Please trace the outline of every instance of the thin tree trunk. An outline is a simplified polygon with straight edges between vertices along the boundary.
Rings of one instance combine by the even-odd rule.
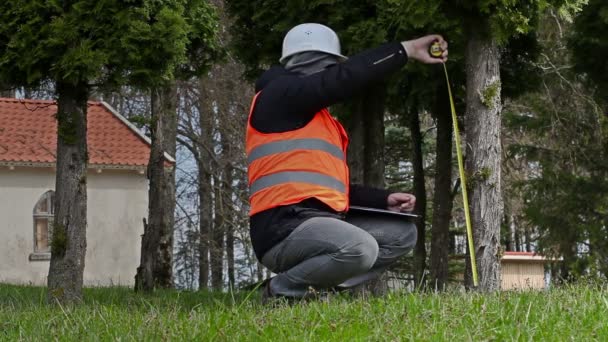
[[[524,228],[525,239],[526,243],[525,244],[526,252],[532,252],[531,235],[529,226]]]
[[[199,146],[200,156],[198,165],[199,199],[200,206],[199,227],[200,236],[199,265],[199,289],[206,289],[209,285],[209,278],[211,242],[210,240],[213,229],[213,186],[212,181],[213,163],[211,154],[214,148],[214,114],[211,90],[208,84],[210,81],[210,77],[201,77],[199,84],[200,97],[199,108],[199,124],[201,132],[201,146]]]
[[[500,288],[500,264],[499,259],[500,229],[503,210],[503,203],[501,195],[501,143],[500,139],[501,123],[501,89],[499,68],[500,64],[499,58],[500,54],[496,41],[486,35],[490,31],[488,23],[482,18],[470,21],[466,51],[467,96],[466,123],[466,144],[467,148],[466,167],[468,182],[476,259],[479,276],[479,289],[483,291],[494,291]],[[466,278],[469,288],[472,284],[472,278],[469,271]]]
[[[137,270],[135,289],[139,291],[151,291],[156,288],[173,288],[173,243],[175,198],[175,167],[166,165],[165,153],[175,157],[176,149],[177,107],[177,88],[175,83],[164,87],[153,89],[151,95],[151,136],[152,146],[148,165],[149,191],[149,208],[147,228],[142,238],[141,263]]]
[[[577,248],[576,244],[570,244],[564,243],[560,245],[560,250],[563,260],[560,264],[559,271],[560,283],[567,283],[575,280],[573,272],[573,266],[577,258]]]
[[[235,240],[234,233],[234,227],[228,224],[226,232],[226,254],[228,271],[228,275],[229,287],[232,288],[236,285],[235,280],[235,267],[234,244]]]
[[[224,217],[223,231],[226,239],[225,245],[229,286],[235,286],[235,257],[234,253],[235,231],[238,227],[237,220],[244,214],[235,207],[235,201],[240,202],[239,196],[245,192],[233,186],[235,178],[242,181],[246,184],[246,174],[236,174],[234,165],[245,164],[242,140],[244,136],[250,99],[253,95],[251,86],[242,77],[244,70],[243,66],[233,57],[229,56],[223,64],[214,66],[212,70],[214,76],[213,85],[218,112],[218,117],[221,123],[220,130],[222,139],[223,180],[222,185]],[[234,25],[226,10],[226,0],[210,0],[217,9],[220,25],[219,34],[222,41],[228,44],[232,38],[229,33],[229,28]]]
[[[350,116],[348,120],[348,129],[349,143],[347,153],[347,159],[349,167],[350,182],[354,184],[363,184],[364,180],[365,146],[365,126],[363,109],[361,103],[356,102],[349,106],[350,108]]]
[[[385,91],[382,86],[378,86],[356,100],[349,106],[351,115],[348,121],[348,125],[349,145],[347,153],[347,158],[350,171],[350,179],[351,183],[361,184],[378,187],[384,187],[384,113]]]
[[[233,288],[235,285],[234,234],[234,230],[235,228],[233,223],[235,216],[235,211],[232,198],[234,191],[232,187],[233,183],[233,172],[231,164],[231,161],[233,157],[231,148],[228,139],[223,139],[223,152],[227,159],[226,165],[224,168],[224,181],[221,185],[223,190],[224,230],[226,236],[225,247],[226,253],[229,288]]]
[[[364,185],[380,188],[385,188],[384,137],[385,133],[384,122],[386,90],[384,85],[380,85],[369,91],[363,100],[362,111],[364,125],[363,127],[365,136],[364,153],[365,157],[364,168]],[[367,288],[373,295],[385,295],[388,291],[388,278],[385,273],[376,279],[371,281],[367,284]]]
[[[426,246],[426,210],[427,202],[425,182],[425,176],[422,149],[423,139],[420,129],[420,120],[417,106],[413,106],[410,114],[410,129],[412,140],[412,159],[414,175],[414,194],[416,197],[416,204],[413,212],[420,217],[416,220],[417,234],[417,240],[414,252],[415,266],[415,275],[414,279],[416,288],[421,288],[424,284],[424,274],[426,267],[426,259],[427,255]]]
[[[350,182],[364,185],[383,188],[385,184],[384,179],[384,173],[385,169],[384,160],[384,116],[386,92],[383,86],[377,86],[358,99],[350,105],[351,113],[348,124],[349,144],[347,153],[350,172]]]
[[[515,251],[519,252],[523,251],[521,236],[520,230],[516,228],[515,233],[515,239],[516,243],[515,244],[516,248]]]
[[[448,280],[449,242],[450,235],[449,232],[453,199],[451,191],[452,185],[452,121],[449,108],[444,105],[446,101],[438,101],[435,110],[437,124],[436,147],[436,167],[434,185],[433,215],[431,249],[431,286],[440,291],[444,290]],[[437,98],[444,98],[447,91],[443,86],[438,91]]]
[[[517,229],[514,215],[512,214],[508,217],[510,217],[509,224],[509,234],[511,242],[510,246],[511,247],[507,249],[511,251],[516,251],[518,250],[516,234]]]
[[[84,83],[75,84],[59,82],[57,86],[58,98],[57,125],[58,129],[57,140],[55,209],[55,218],[52,231],[51,250],[51,257],[48,278],[48,288],[47,299],[52,303],[68,304],[81,301],[86,249],[87,203],[87,176],[88,158],[87,135],[87,110],[88,88]]]
[[[347,152],[350,171],[350,182],[369,186],[381,188],[385,187],[384,174],[385,170],[384,157],[384,119],[386,91],[384,86],[380,85],[372,89],[363,96],[355,101],[351,106],[351,116],[348,127],[349,131],[349,147]],[[376,294],[383,294],[388,290],[388,285],[386,277],[382,276],[366,285],[366,290]]]
[[[223,198],[221,180],[221,175],[219,172],[214,175],[214,187],[215,191],[214,202],[214,221],[211,238],[210,258],[211,272],[211,280],[212,288],[217,291],[222,289],[223,281],[223,257],[225,244],[224,243],[224,221]]]
[[[363,100],[362,111],[364,125],[363,127],[365,136],[364,153],[365,158],[364,167],[364,184],[370,186],[381,188],[385,188],[385,172],[384,153],[385,137],[384,119],[386,94],[385,85],[380,85],[371,90]]]
[[[199,289],[206,289],[209,284],[209,235],[212,224],[212,212],[213,208],[212,201],[212,192],[211,175],[207,168],[209,166],[198,164],[198,177],[199,215]]]
[[[511,229],[513,224],[512,220],[512,216],[505,213],[504,214],[503,218],[506,228],[507,226],[507,231],[505,235],[504,246],[505,244],[505,251],[512,251],[513,249],[513,242],[512,229]]]

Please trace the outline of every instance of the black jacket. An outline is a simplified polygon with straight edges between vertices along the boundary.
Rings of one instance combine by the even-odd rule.
[[[319,110],[346,100],[359,91],[363,90],[371,84],[382,80],[406,64],[407,56],[401,43],[390,43],[363,52],[350,58],[345,62],[329,67],[323,71],[307,76],[292,73],[279,66],[270,68],[256,81],[256,93],[260,91],[251,119],[251,125],[257,130],[264,133],[278,133],[297,129],[306,125]],[[297,204],[273,208],[253,215],[250,219],[250,232],[254,251],[260,260],[266,252],[289,235],[300,224],[310,217],[323,216],[341,218],[342,214],[335,211],[316,199],[307,199]],[[350,204],[378,208],[386,208],[389,191],[354,185],[350,185]]]

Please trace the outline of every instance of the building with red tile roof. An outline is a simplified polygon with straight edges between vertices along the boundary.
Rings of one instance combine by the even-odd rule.
[[[50,251],[49,242],[52,235],[54,201],[56,148],[57,143],[56,102],[52,101],[0,98],[0,216],[3,220],[0,226],[0,282],[9,283],[45,285],[49,267]],[[87,177],[87,247],[85,262],[84,281],[86,285],[132,285],[140,257],[140,245],[143,228],[142,220],[148,215],[148,180],[145,175],[150,153],[150,140],[106,103],[90,101],[88,105],[87,133],[89,157],[89,170]],[[168,167],[174,164],[174,159],[165,154]]]
[[[49,166],[55,164],[57,140],[57,123],[55,118],[57,111],[56,101],[40,100],[28,100],[9,98],[0,98],[0,164],[7,165]],[[89,101],[88,105],[87,122],[87,133],[89,157],[89,167],[99,169],[146,169],[150,152],[150,140],[126,119],[104,102]],[[173,158],[166,155],[168,163],[174,162]]]

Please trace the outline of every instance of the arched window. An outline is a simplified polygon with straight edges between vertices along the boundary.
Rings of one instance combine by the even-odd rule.
[[[34,209],[33,215],[34,223],[34,253],[50,253],[50,242],[52,234],[52,230],[54,215],[54,191],[47,191],[38,201]]]

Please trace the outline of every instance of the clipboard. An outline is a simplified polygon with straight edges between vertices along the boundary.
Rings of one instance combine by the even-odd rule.
[[[356,206],[350,206],[348,213],[355,212],[353,213],[366,214],[364,213],[372,214],[376,214],[389,215],[395,217],[401,216],[405,218],[409,218],[412,219],[417,218],[420,216],[411,213],[401,212],[396,212],[388,210]]]

